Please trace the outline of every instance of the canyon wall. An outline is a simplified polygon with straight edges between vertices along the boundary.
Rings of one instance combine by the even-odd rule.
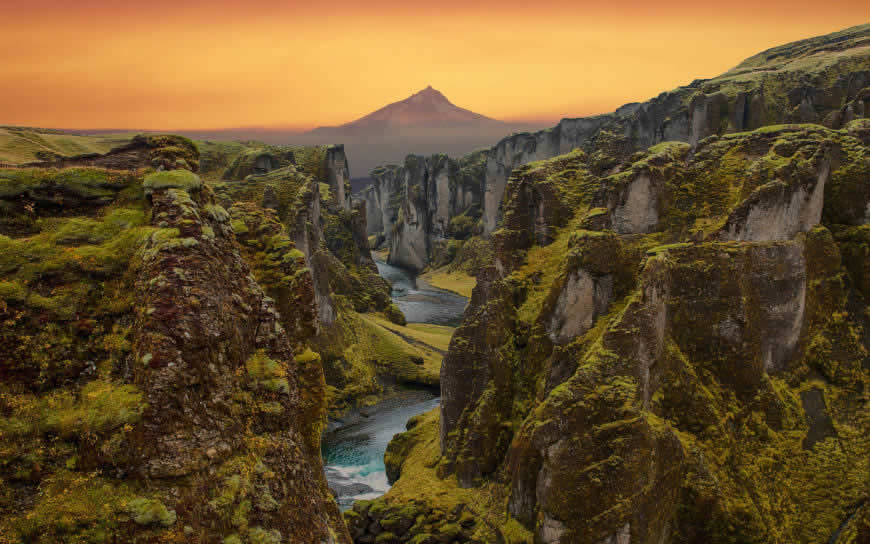
[[[480,213],[481,195],[479,178],[485,158],[484,153],[479,152],[455,161],[444,155],[423,156],[409,155],[403,165],[390,165],[378,168],[371,173],[374,182],[359,195],[365,202],[368,232],[376,237],[376,245],[385,244],[390,250],[388,263],[418,271],[425,268],[437,246],[453,234],[457,224],[456,218],[465,217],[469,223],[477,222]]]
[[[486,192],[494,178],[503,179],[498,212],[484,199],[484,221],[490,216],[491,265],[483,269],[442,365],[441,408],[411,421],[387,448],[394,485],[385,497],[356,505],[345,517],[355,542],[451,542],[596,543],[806,542],[855,543],[870,539],[870,508],[866,492],[870,474],[866,392],[870,379],[870,320],[866,311],[870,270],[870,125],[864,109],[870,65],[870,24],[778,48],[752,58],[720,78],[694,84],[608,116],[563,122],[558,129],[508,138],[488,153]]]
[[[485,152],[485,167],[473,170],[481,193],[482,233],[490,236],[500,225],[505,187],[513,169],[529,163],[562,155],[578,148],[590,153],[594,171],[603,172],[631,154],[661,142],[680,141],[695,145],[708,136],[735,133],[781,123],[815,123],[832,128],[840,128],[850,121],[867,116],[866,102],[870,96],[870,70],[868,66],[868,24],[834,34],[777,47],[749,58],[733,69],[713,79],[695,81],[642,103],[626,104],[612,113],[591,117],[563,120],[553,128],[537,132],[510,135]],[[398,223],[398,208],[438,208],[435,202],[412,204],[400,184],[379,182],[379,169],[372,174],[377,184],[359,197],[369,200],[369,232],[392,239],[391,232]],[[434,235],[428,237],[419,229],[404,229],[413,242],[398,247],[404,254],[395,261],[417,268],[427,262],[422,247],[435,241]]]
[[[319,441],[327,405],[326,386],[319,356],[304,347],[317,321],[312,271],[274,210],[254,202],[234,201],[222,207],[213,188],[191,171],[191,160],[178,154],[178,148],[197,157],[196,148],[183,138],[165,137],[150,154],[161,158],[155,172],[149,155],[125,170],[86,167],[0,170],[0,274],[0,313],[4,323],[0,337],[0,511],[0,540],[11,542],[280,542],[289,539],[323,544],[350,541],[324,480]]]

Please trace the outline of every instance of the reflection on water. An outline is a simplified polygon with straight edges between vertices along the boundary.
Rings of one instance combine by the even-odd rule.
[[[365,416],[351,414],[343,424],[330,424],[330,430],[323,435],[322,448],[327,480],[331,489],[336,493],[339,505],[342,510],[350,508],[355,500],[373,499],[382,495],[389,489],[383,459],[387,445],[394,435],[404,431],[407,420],[416,415],[430,410],[439,405],[439,399],[430,393],[418,391],[409,393],[400,398],[388,400],[368,410]],[[467,302],[465,297],[433,288],[418,288],[415,276],[410,272],[383,262],[376,261],[379,272],[392,286],[392,298],[405,315],[408,322],[427,323],[453,326],[458,325]]]
[[[417,323],[429,323],[443,325],[457,326],[461,320],[462,315],[468,299],[459,295],[431,287],[419,288],[415,277],[411,272],[376,260],[379,273],[392,285],[392,297],[404,314],[408,322]]]

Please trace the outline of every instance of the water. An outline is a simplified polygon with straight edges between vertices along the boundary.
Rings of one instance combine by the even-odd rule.
[[[378,498],[389,489],[383,459],[387,445],[394,435],[404,431],[407,419],[437,407],[441,400],[428,391],[405,391],[401,396],[387,400],[376,406],[350,413],[339,421],[332,421],[323,437],[322,450],[327,480],[331,489],[337,494],[337,500],[342,511],[350,508],[354,501]],[[453,326],[458,325],[467,302],[464,297],[424,285],[419,286],[414,275],[405,270],[376,260],[380,275],[392,284],[392,297],[410,322],[428,323]]]
[[[457,326],[461,320],[462,315],[468,299],[453,293],[435,288],[427,285],[419,286],[416,278],[411,272],[380,261],[376,261],[379,273],[383,277],[392,285],[392,298],[402,311],[409,323],[428,323],[442,325]]]
[[[373,499],[382,495],[389,489],[383,460],[386,447],[394,435],[404,431],[407,420],[414,416],[437,407],[441,400],[430,393],[420,391],[407,398],[392,399],[366,412],[369,417],[359,417],[352,415],[349,422],[325,434],[322,444],[322,449],[327,479],[332,490],[336,492],[339,505],[342,510],[350,508],[355,500]]]

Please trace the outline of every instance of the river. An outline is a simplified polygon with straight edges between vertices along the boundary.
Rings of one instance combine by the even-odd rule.
[[[374,499],[389,490],[383,459],[387,445],[394,435],[404,431],[407,419],[437,407],[440,399],[430,391],[408,390],[375,406],[353,411],[339,420],[331,421],[322,439],[322,451],[327,479],[332,490],[336,492],[339,505],[342,510],[350,508],[355,500]],[[412,273],[376,260],[379,272],[392,285],[392,299],[401,309],[409,322],[456,326],[460,322],[467,298],[419,283]]]

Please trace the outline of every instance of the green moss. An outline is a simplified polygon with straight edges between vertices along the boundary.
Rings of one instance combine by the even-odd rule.
[[[255,527],[250,530],[248,537],[249,544],[280,544],[284,541],[280,531],[276,529],[269,530],[259,527]]]
[[[13,281],[0,280],[0,300],[7,302],[23,302],[27,297],[27,291],[25,287],[18,282],[13,280]]]
[[[0,418],[0,431],[11,436],[22,436],[35,433],[53,432],[65,436],[82,436],[106,433],[123,426],[136,423],[140,418],[147,405],[141,392],[134,385],[119,385],[103,380],[96,380],[85,385],[77,396],[64,389],[42,397],[23,400],[10,417]]]
[[[177,517],[175,511],[167,509],[165,505],[160,501],[155,499],[137,498],[127,502],[127,510],[134,522],[140,525],[161,525],[165,527],[172,526],[176,521]]]
[[[268,357],[263,350],[259,350],[255,354],[248,358],[245,364],[248,376],[252,379],[260,386],[271,392],[280,392],[286,394],[290,391],[288,381],[286,377],[287,374],[283,364]]]
[[[135,182],[135,178],[124,172],[115,171],[91,167],[76,167],[63,169],[38,169],[34,168],[16,169],[0,169],[0,199],[10,199],[37,190],[63,190],[79,197],[87,198],[112,197]]]
[[[230,224],[232,228],[236,235],[240,235],[247,234],[249,230],[244,221],[238,220],[232,220]]]
[[[199,176],[187,170],[173,170],[158,172],[145,176],[143,186],[146,196],[157,190],[170,189],[180,189],[190,193],[198,191],[202,188],[203,184]]]

